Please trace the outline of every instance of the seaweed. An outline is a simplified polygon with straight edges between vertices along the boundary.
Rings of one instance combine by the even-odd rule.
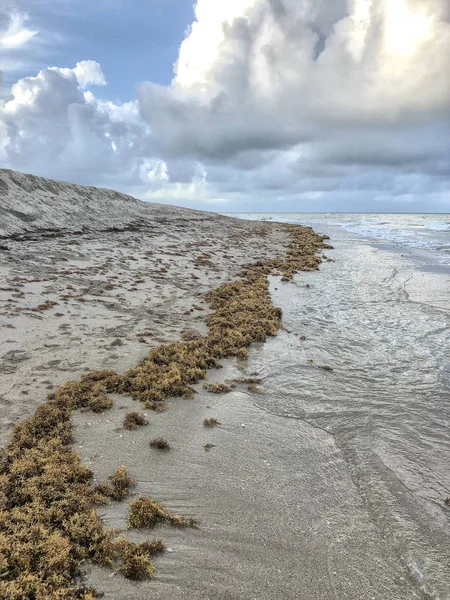
[[[170,444],[163,438],[155,438],[149,442],[150,447],[162,450],[165,450],[170,449]]]
[[[165,546],[161,540],[145,541],[136,544],[129,542],[123,535],[114,542],[114,547],[121,558],[121,563],[118,570],[119,573],[132,580],[139,581],[153,577],[155,573],[154,565],[151,563],[150,558],[153,554],[164,552]]]
[[[134,411],[126,414],[124,418],[123,425],[124,429],[133,430],[141,426],[148,425],[148,421],[144,415]]]
[[[97,502],[102,504],[105,499],[112,499],[117,501],[121,501],[130,496],[130,488],[135,487],[135,482],[129,477],[127,467],[122,465],[108,478],[109,482],[100,484],[94,488],[99,495]]]
[[[155,501],[150,497],[139,497],[131,503],[127,524],[128,528],[153,528],[159,522],[164,522],[172,525],[186,527],[193,527],[197,525],[196,521],[192,519],[187,519],[183,516],[175,515],[167,511],[163,505],[159,502]]]
[[[251,393],[258,394],[262,394],[264,393],[262,389],[257,386],[253,384],[249,384],[247,388]]]
[[[211,417],[213,418],[209,418],[205,419],[203,423],[205,427],[212,428],[213,428],[221,423],[220,422],[217,418]]]
[[[82,462],[71,446],[73,440],[71,419],[73,410],[101,412],[111,407],[113,400],[107,396],[113,393],[127,394],[155,411],[165,410],[168,397],[193,397],[192,385],[204,379],[209,368],[219,368],[221,359],[232,356],[245,361],[250,343],[263,341],[277,333],[281,325],[282,310],[272,305],[267,275],[278,275],[288,281],[299,271],[314,271],[323,260],[315,253],[328,245],[310,228],[288,224],[277,226],[288,232],[289,242],[284,256],[255,262],[244,268],[238,281],[223,284],[204,296],[213,312],[206,316],[209,334],[183,342],[162,345],[151,350],[139,364],[122,375],[109,371],[96,371],[58,387],[29,419],[15,427],[9,445],[0,455],[0,597],[15,600],[91,600],[98,595],[96,591],[81,585],[82,565],[86,560],[113,567],[119,562],[118,571],[127,577],[137,580],[154,576],[154,568],[150,561],[151,554],[164,550],[160,541],[135,544],[106,529],[96,511],[97,505],[110,499],[122,499],[129,495],[132,484],[124,467],[119,467],[107,483],[94,486],[92,473]],[[128,527],[151,527],[160,522],[181,526],[196,526],[195,521],[169,513],[161,504],[149,498],[138,498],[131,503]],[[57,305],[48,301],[34,310],[40,312]],[[135,425],[146,422],[142,414],[137,417],[129,420]],[[205,419],[205,427],[218,425],[217,418]]]
[[[231,391],[231,387],[226,385],[227,384],[208,384],[210,385],[205,386],[208,391],[215,394],[229,393]]]
[[[256,384],[260,384],[262,381],[262,379],[257,377],[241,377],[243,378],[238,378],[234,380],[235,382],[239,383]]]

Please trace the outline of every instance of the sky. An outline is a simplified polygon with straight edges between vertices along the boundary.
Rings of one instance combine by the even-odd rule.
[[[119,0],[0,0],[0,166],[56,179],[116,189],[146,200],[221,212],[450,212],[450,5],[449,0],[222,0]]]

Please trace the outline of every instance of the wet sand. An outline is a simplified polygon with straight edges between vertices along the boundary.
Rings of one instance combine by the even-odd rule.
[[[79,413],[75,419],[77,451],[101,481],[120,464],[130,465],[130,474],[137,483],[136,492],[160,500],[175,512],[199,520],[200,529],[175,529],[169,526],[130,532],[132,541],[161,537],[170,550],[155,559],[157,574],[155,580],[135,583],[97,567],[88,568],[88,582],[105,593],[105,599],[133,600],[142,598],[242,599],[364,599],[403,600],[420,598],[406,571],[374,526],[364,503],[352,481],[346,464],[332,437],[326,432],[301,421],[274,415],[258,406],[257,398],[241,383],[237,389],[225,395],[211,394],[198,385],[194,400],[169,400],[169,411],[160,415],[148,413],[149,425],[133,432],[121,430],[124,411],[136,405],[131,399],[116,396],[116,408],[99,417]],[[126,528],[127,502],[113,504],[100,510],[105,522],[110,528]],[[209,380],[230,383],[244,374],[229,360],[220,371],[210,371]],[[148,440],[162,436],[172,445],[168,452],[149,448]],[[203,427],[203,419],[216,416],[221,425],[211,430]],[[252,353],[246,372],[252,374]],[[253,355],[261,351],[255,346]]]

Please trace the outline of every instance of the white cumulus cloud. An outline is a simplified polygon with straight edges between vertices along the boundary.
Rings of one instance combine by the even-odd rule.
[[[85,60],[77,63],[73,71],[81,87],[86,88],[93,85],[100,86],[105,86],[107,82],[102,71],[101,67],[98,62],[90,60]]]
[[[11,88],[11,99],[0,102],[0,158],[3,166],[63,179],[91,183],[124,186],[134,183],[142,161],[151,148],[149,129],[140,119],[136,101],[119,105],[99,100],[89,91],[83,91],[90,78],[93,85],[103,81],[100,68],[79,64],[73,69],[51,67],[40,71],[37,76],[22,78]]]

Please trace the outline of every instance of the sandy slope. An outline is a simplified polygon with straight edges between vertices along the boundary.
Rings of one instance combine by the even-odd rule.
[[[0,208],[4,211],[20,196],[19,209],[39,216],[30,224],[11,215],[2,223],[3,231],[12,230],[20,224],[33,227],[75,229],[81,221],[92,230],[77,234],[57,229],[52,234],[35,231],[3,239],[0,246],[0,443],[4,442],[11,425],[32,412],[54,386],[80,376],[84,371],[105,368],[123,371],[135,365],[150,349],[164,341],[176,341],[186,326],[203,332],[203,319],[207,306],[202,300],[203,294],[224,281],[234,279],[242,266],[254,258],[277,255],[284,238],[276,226],[236,220],[213,214],[159,205],[148,205],[114,192],[58,183],[3,170],[0,181],[7,181],[10,187],[7,197],[1,197]],[[123,226],[127,218],[130,225],[134,215],[148,215],[138,226],[132,225],[125,231],[111,230],[111,226]],[[78,207],[71,215],[70,205]]]
[[[163,222],[167,219],[184,217],[191,218],[194,212],[198,218],[215,218],[208,213],[151,203],[146,203],[135,199],[130,196],[111,190],[60,182],[8,170],[0,169],[0,237],[47,230],[83,231],[142,226],[148,226],[150,222]]]

